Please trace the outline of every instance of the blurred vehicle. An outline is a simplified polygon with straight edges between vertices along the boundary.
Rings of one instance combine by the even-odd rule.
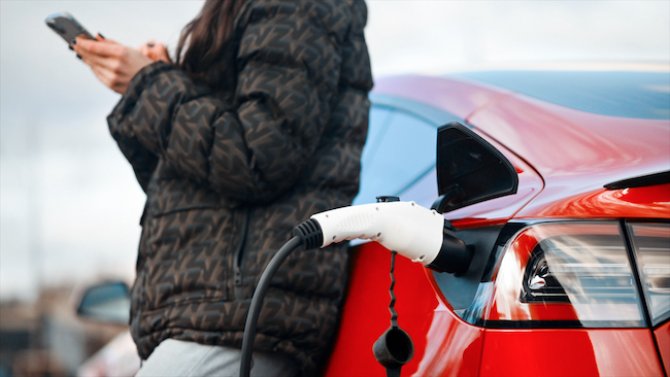
[[[377,80],[372,99],[368,140],[363,154],[361,190],[354,204],[374,202],[377,195],[395,195],[428,207],[435,201],[458,235],[476,250],[468,272],[458,275],[434,272],[399,257],[395,265],[398,322],[414,341],[414,357],[402,368],[402,375],[433,376],[470,375],[493,376],[637,375],[664,376],[670,369],[670,107],[670,72],[609,72],[511,71],[467,73],[445,76],[401,76]],[[324,375],[329,376],[384,376],[386,370],[372,357],[372,344],[389,325],[389,253],[375,242],[352,243],[352,270],[337,339]],[[437,127],[457,121],[479,137],[450,142],[448,149],[469,151],[436,162]],[[469,178],[458,175],[462,166],[485,159],[479,148],[494,150],[501,169],[481,169],[473,163],[468,174],[479,174],[476,186],[463,181]],[[479,192],[503,181],[506,173],[516,187],[503,196]]]

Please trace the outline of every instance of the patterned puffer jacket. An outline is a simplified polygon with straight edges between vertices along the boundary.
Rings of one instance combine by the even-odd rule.
[[[368,94],[372,86],[370,64],[363,32],[367,16],[366,4],[358,0],[282,0],[248,1],[235,19],[237,83],[236,88],[221,88],[215,91],[197,83],[175,65],[157,62],[140,71],[108,118],[110,130],[147,195],[131,308],[131,331],[141,357],[146,359],[158,344],[166,338],[240,347],[248,306],[261,272],[278,248],[289,239],[293,227],[314,213],[350,204],[358,189],[361,151],[366,138],[369,106]],[[286,354],[302,367],[303,374],[313,374],[322,366],[335,332],[346,281],[347,257],[345,244],[320,251],[295,251],[282,265],[272,283],[259,319],[255,348]]]

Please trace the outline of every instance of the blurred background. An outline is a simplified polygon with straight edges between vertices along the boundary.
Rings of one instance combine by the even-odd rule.
[[[45,26],[44,17],[56,11],[70,11],[91,33],[97,33],[135,47],[153,38],[167,43],[173,52],[182,27],[196,15],[203,1],[100,1],[0,1],[0,377],[25,374],[46,375],[74,375],[84,360],[124,328],[83,323],[74,317],[74,305],[83,286],[105,279],[132,281],[139,230],[138,222],[145,198],[130,168],[108,133],[105,118],[120,96],[103,87],[57,35]],[[625,70],[643,63],[670,69],[670,1],[417,1],[369,0],[366,35],[375,77],[404,73],[437,74],[459,71],[499,69],[569,69],[573,66]]]

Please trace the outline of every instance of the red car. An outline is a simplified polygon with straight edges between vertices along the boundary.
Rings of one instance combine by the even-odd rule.
[[[402,376],[666,376],[670,369],[670,137],[670,72],[514,72],[471,73],[444,77],[406,76],[377,80],[372,102],[370,133],[363,158],[363,180],[357,203],[372,202],[376,195],[394,195],[429,207],[438,195],[435,168],[436,129],[447,122],[460,122],[493,146],[514,168],[519,183],[513,194],[465,206],[445,213],[461,239],[475,246],[476,254],[467,272],[458,276],[432,271],[401,257],[396,262],[396,304],[400,325],[414,341],[414,357],[402,368]],[[374,242],[353,246],[355,260],[336,345],[326,371],[326,376],[384,376],[386,370],[373,358],[372,343],[389,327],[389,252]]]
[[[414,342],[413,358],[402,368],[402,376],[666,376],[670,368],[670,122],[670,72],[513,72],[470,73],[443,77],[405,76],[377,80],[372,102],[369,134],[362,161],[361,191],[355,203],[374,202],[377,195],[392,195],[429,207],[438,196],[436,148],[438,126],[452,122],[460,123],[503,160],[515,185],[505,196],[477,194],[500,183],[503,169],[481,170],[478,183],[461,192],[442,192],[448,181],[440,183],[440,193],[447,197],[445,214],[457,236],[476,250],[467,272],[458,275],[434,272],[398,256],[395,269],[398,321]],[[387,371],[373,357],[372,344],[389,326],[390,253],[375,242],[352,244],[353,261],[349,287],[335,347],[325,371],[325,376],[385,376]],[[85,374],[94,367],[113,374],[113,366],[99,355],[81,371]],[[107,285],[97,291],[99,296],[127,295],[124,285]],[[126,321],[127,306],[120,305],[120,322]],[[477,149],[463,148],[464,154],[477,158]],[[127,338],[127,352],[135,353]]]

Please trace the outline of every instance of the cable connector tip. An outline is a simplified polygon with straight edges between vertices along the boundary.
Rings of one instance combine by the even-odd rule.
[[[301,238],[303,242],[304,247],[306,250],[318,248],[323,246],[323,233],[320,225],[317,220],[311,218],[296,226],[293,230],[293,235]]]

